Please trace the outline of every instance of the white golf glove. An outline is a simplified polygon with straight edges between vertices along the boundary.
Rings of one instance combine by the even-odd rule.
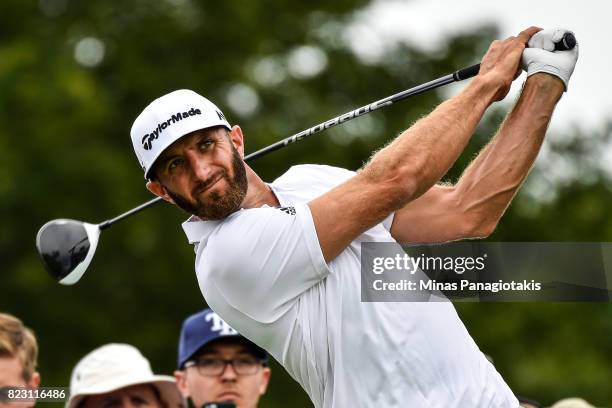
[[[560,42],[565,33],[572,31],[562,28],[542,30],[532,36],[528,43],[528,48],[525,48],[522,55],[522,66],[529,76],[539,72],[545,72],[559,77],[563,82],[567,91],[569,80],[572,74],[579,55],[579,50],[578,43],[572,50],[554,51],[555,43]]]

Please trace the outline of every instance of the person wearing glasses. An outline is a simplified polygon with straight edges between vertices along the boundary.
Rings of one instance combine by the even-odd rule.
[[[241,335],[209,308],[188,317],[183,323],[180,335],[178,351],[178,368],[175,372],[176,382],[184,397],[190,399],[196,408],[200,408],[207,404],[231,402],[238,408],[256,408],[261,396],[265,394],[271,374],[268,364],[268,353]]]

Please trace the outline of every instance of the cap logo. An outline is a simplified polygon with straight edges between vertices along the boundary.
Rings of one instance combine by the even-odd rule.
[[[219,335],[236,335],[239,333],[223,320],[215,313],[213,312],[206,315],[204,319],[208,322],[212,321],[212,327],[209,329],[214,332],[218,332]]]
[[[142,142],[144,150],[151,150],[153,141],[157,139],[159,136],[165,129],[173,124],[189,117],[202,114],[201,110],[196,108],[192,108],[188,111],[184,112],[178,112],[166,120],[157,124],[156,128],[152,131],[144,135],[142,139]]]

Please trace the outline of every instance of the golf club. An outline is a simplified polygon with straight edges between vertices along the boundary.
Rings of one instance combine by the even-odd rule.
[[[61,284],[72,285],[80,279],[89,265],[95,252],[101,231],[105,230],[117,222],[137,213],[161,201],[159,196],[114,218],[105,221],[99,224],[90,224],[75,220],[61,219],[52,220],[43,225],[38,232],[36,240],[37,249],[42,261],[50,275]],[[447,84],[464,80],[472,77],[478,74],[480,63],[431,81],[368,104],[321,123],[274,143],[269,146],[247,155],[243,160],[248,161],[257,158],[335,126],[410,97],[438,88]],[[555,50],[570,50],[576,45],[576,40],[573,34],[567,32],[559,43],[555,45]]]

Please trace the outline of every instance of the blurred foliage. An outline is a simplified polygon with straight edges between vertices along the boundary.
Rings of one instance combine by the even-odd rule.
[[[34,238],[40,225],[53,218],[68,218],[97,222],[120,213],[149,198],[128,137],[132,120],[150,100],[176,88],[192,88],[215,100],[232,123],[240,123],[247,137],[247,148],[250,152],[337,114],[476,62],[498,32],[494,26],[482,26],[452,38],[434,55],[398,42],[378,61],[361,61],[350,46],[367,38],[347,38],[345,28],[367,1],[258,2],[174,0],[159,1],[127,0],[120,4],[103,1],[40,0],[36,2],[4,0],[0,6],[0,209],[3,227],[0,231],[0,310],[17,315],[38,333],[41,349],[40,368],[45,386],[67,386],[72,365],[87,352],[106,342],[128,342],[140,348],[158,372],[172,373],[181,319],[205,306],[193,270],[193,253],[179,225],[185,215],[167,205],[151,209],[105,232],[87,276],[75,287],[61,287],[46,276],[35,251]],[[579,395],[598,405],[612,405],[612,309],[609,304],[459,304],[458,310],[477,343],[489,355],[515,392],[549,403],[562,397]],[[612,236],[612,217],[606,204],[612,199],[611,182],[602,167],[601,154],[611,135],[611,123],[594,135],[575,128],[563,136],[551,135],[543,158],[490,240],[525,241],[610,241]],[[253,168],[269,181],[294,164],[312,162],[357,169],[374,150],[436,106],[444,94],[432,92],[359,119],[257,161]],[[271,388],[263,402],[263,407],[311,406],[304,392],[275,364]],[[455,180],[471,157],[485,144],[504,116],[496,107],[485,118],[469,148],[447,177]],[[300,59],[296,57],[304,45],[314,47]],[[241,110],[241,97],[250,108]]]

